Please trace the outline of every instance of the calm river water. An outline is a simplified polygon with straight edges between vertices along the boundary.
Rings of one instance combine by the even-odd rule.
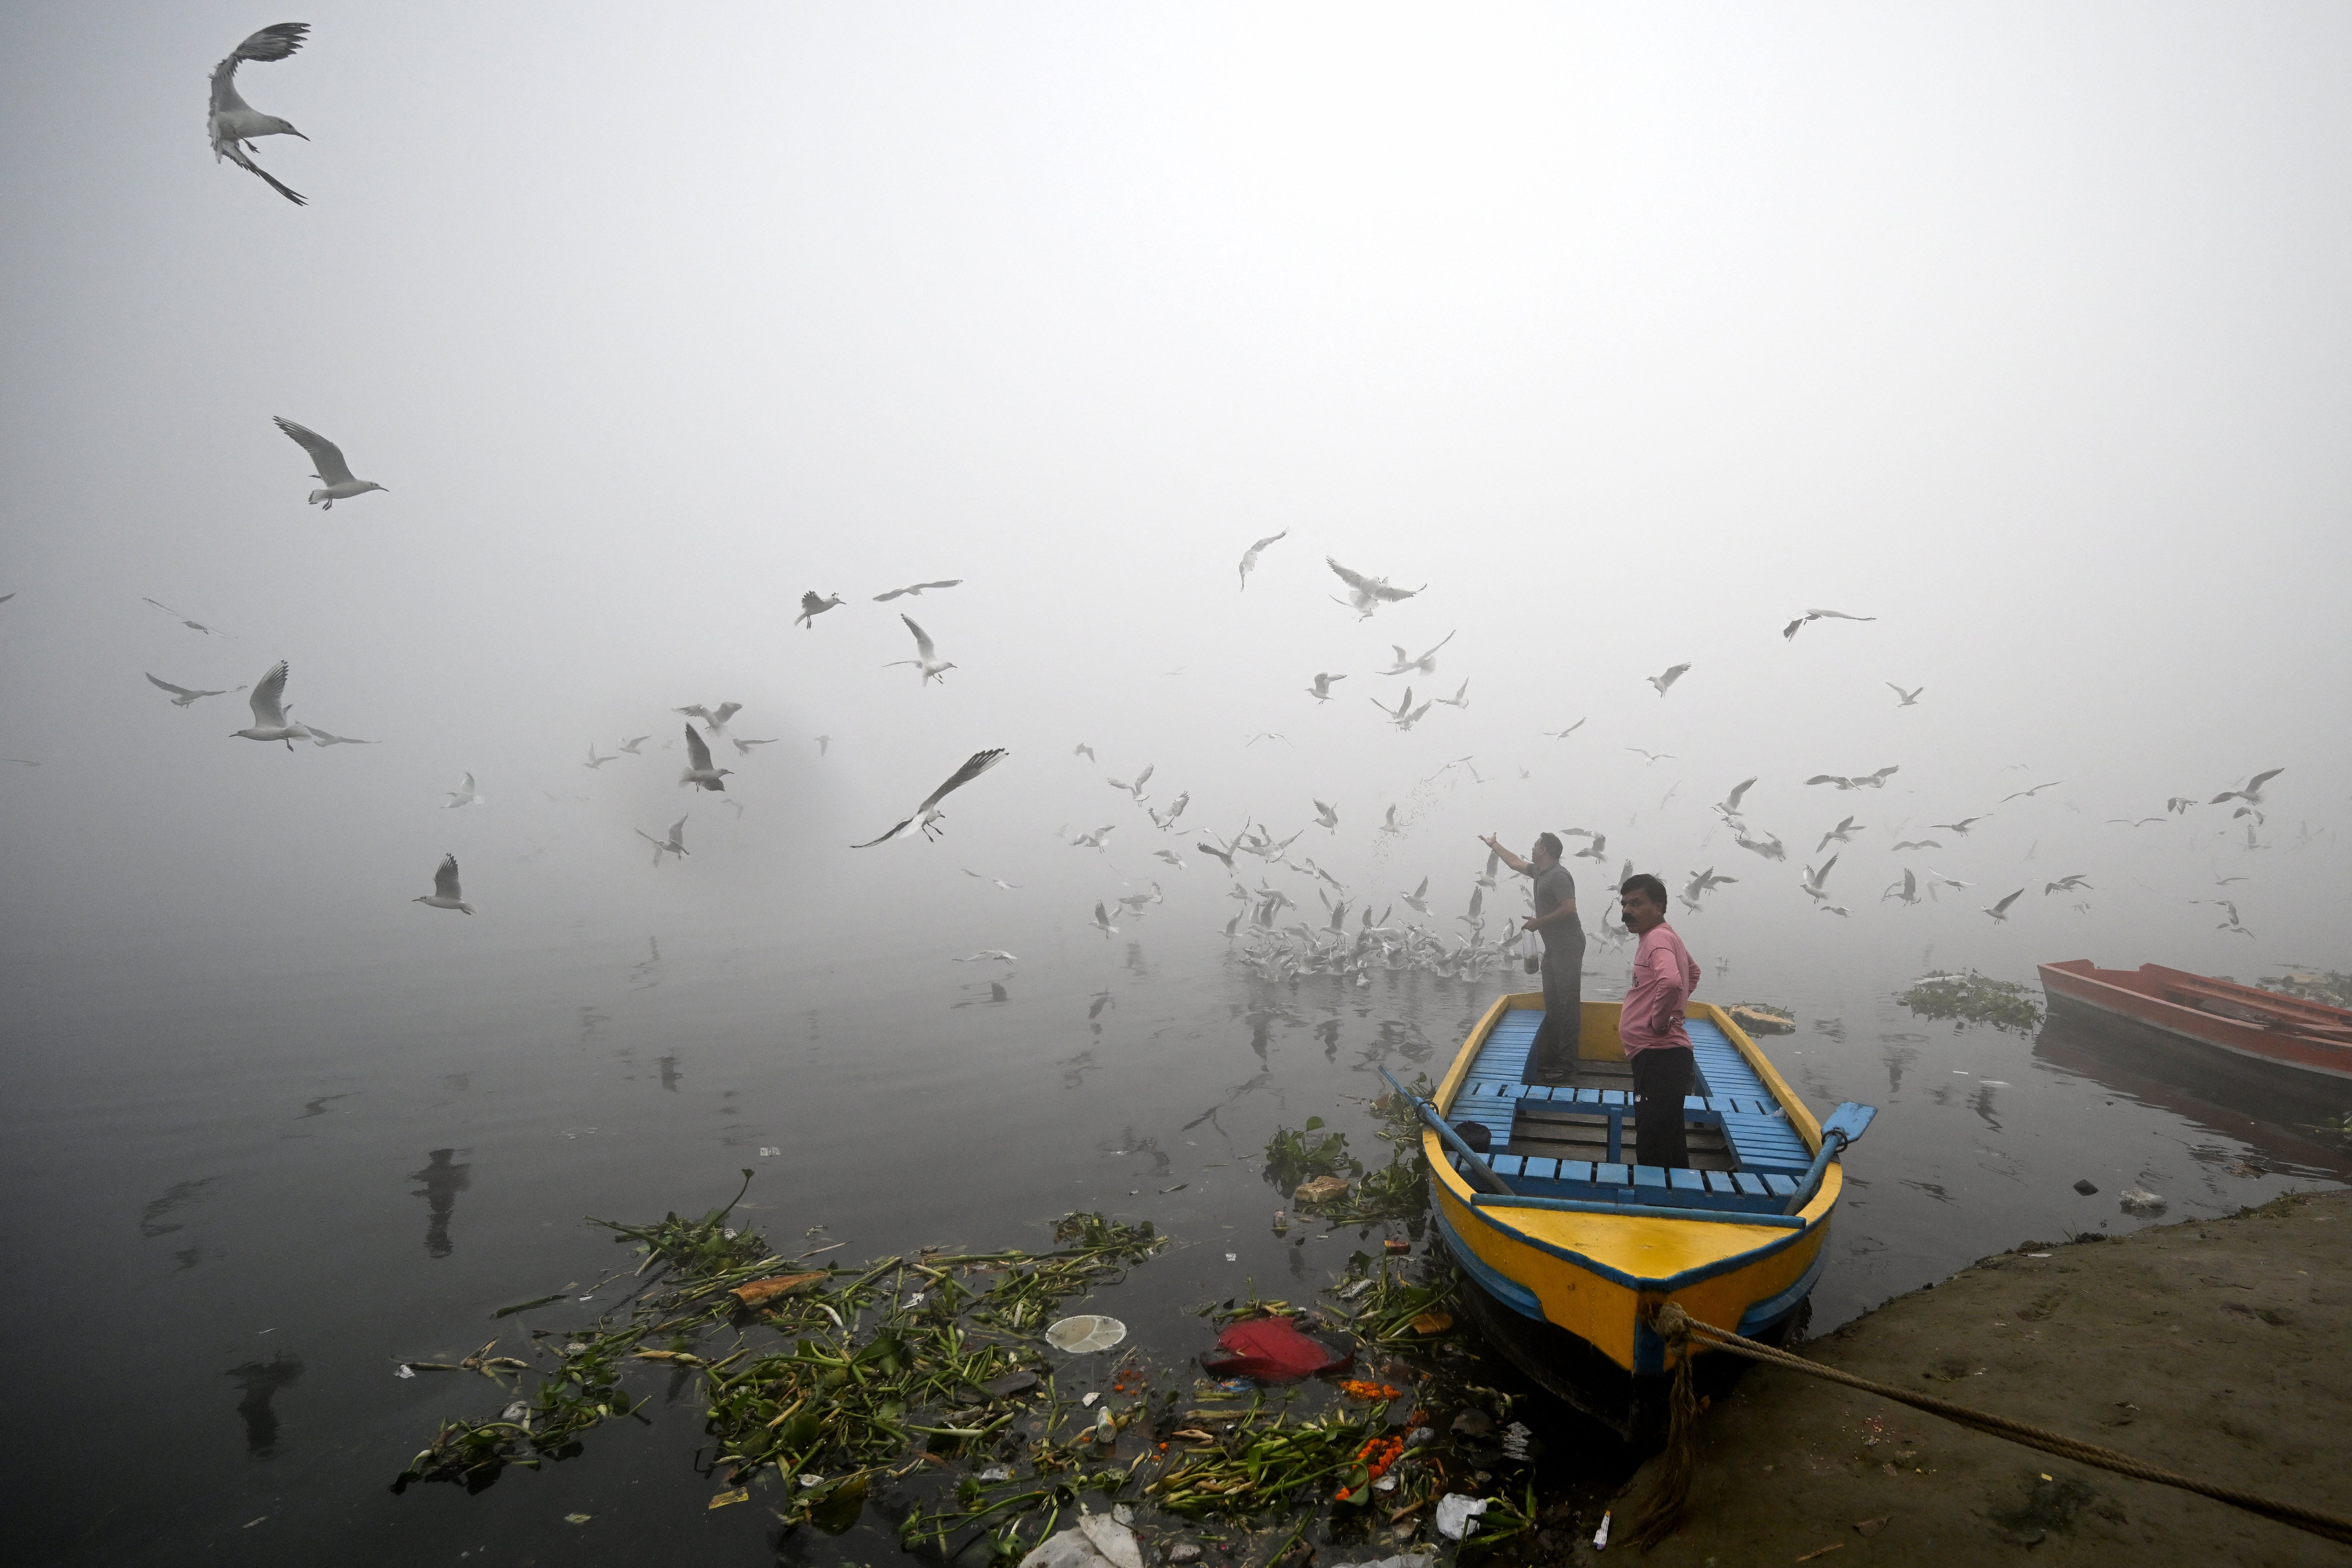
[[[688,1549],[714,1563],[771,1561],[774,1525],[757,1507],[709,1511],[692,1388],[649,1377],[651,1422],[600,1428],[583,1457],[470,1495],[450,1486],[386,1489],[442,1415],[487,1415],[501,1397],[472,1376],[394,1376],[400,1359],[456,1360],[494,1335],[521,1337],[497,1306],[594,1281],[620,1254],[583,1216],[640,1220],[721,1203],[755,1169],[744,1218],[783,1239],[821,1225],[850,1260],[933,1244],[1042,1247],[1051,1219],[1074,1207],[1151,1218],[1177,1240],[1106,1303],[1169,1363],[1208,1345],[1193,1308],[1255,1281],[1267,1294],[1308,1295],[1359,1241],[1269,1231],[1285,1197],[1258,1178],[1255,1160],[1275,1130],[1320,1114],[1377,1158],[1362,1101],[1380,1089],[1374,1066],[1439,1068],[1496,991],[1402,974],[1360,990],[1323,979],[1268,987],[1230,964],[1221,942],[1150,925],[1088,951],[1047,935],[1016,965],[765,949],[693,931],[448,961],[425,977],[389,961],[226,979],[198,966],[19,965],[6,973],[13,1089],[5,1110],[10,1337],[33,1388],[7,1426],[9,1510],[21,1563],[638,1563]],[[2200,1084],[2095,1040],[1922,1024],[1887,1000],[1905,975],[1776,976],[1761,994],[1797,1008],[1801,1028],[1767,1048],[1818,1106],[1862,1099],[1883,1113],[1857,1151],[1814,1316],[1816,1331],[2025,1238],[2134,1227],[2115,1194],[2135,1184],[2166,1195],[2173,1217],[2223,1211],[2352,1173],[2296,1125],[2346,1107]],[[885,1560],[887,1534],[791,1542],[795,1561]],[[1713,1000],[1743,995],[1737,973],[1706,985]],[[1614,994],[1610,959],[1589,994]]]

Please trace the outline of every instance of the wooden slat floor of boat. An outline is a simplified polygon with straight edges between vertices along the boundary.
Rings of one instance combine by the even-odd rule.
[[[1507,1147],[1511,1153],[1530,1157],[1601,1162],[1608,1160],[1608,1119],[1604,1117],[1532,1118],[1525,1109],[1512,1128]],[[1738,1168],[1738,1162],[1721,1130],[1709,1126],[1687,1125],[1686,1146],[1692,1170],[1730,1172]],[[1622,1147],[1630,1151],[1633,1140],[1630,1127],[1622,1136]]]
[[[1759,1076],[1719,1026],[1695,1017],[1686,1022],[1696,1069],[1692,1108],[1720,1111],[1720,1129],[1692,1127],[1693,1137],[1704,1131],[1726,1148],[1721,1165],[1696,1161],[1699,1143],[1693,1144],[1695,1168],[1780,1173],[1803,1172],[1810,1164],[1811,1154]],[[1542,1015],[1541,1009],[1509,1009],[1476,1053],[1453,1114],[1484,1120],[1493,1132],[1512,1152],[1528,1152],[1509,1124],[1529,1089],[1520,1082]],[[1595,1091],[1618,1104],[1631,1103],[1632,1068],[1622,1061],[1580,1060],[1574,1067],[1572,1085],[1536,1090],[1538,1097],[1556,1101],[1577,1089]]]

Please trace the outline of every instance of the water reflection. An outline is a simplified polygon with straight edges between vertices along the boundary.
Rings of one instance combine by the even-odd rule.
[[[346,1091],[342,1093],[321,1096],[308,1101],[301,1116],[296,1120],[309,1119],[328,1114],[326,1107],[333,1101],[351,1097],[355,1091]]]
[[[1969,1101],[1970,1109],[1995,1132],[2002,1131],[2001,1124],[1994,1114],[1994,1091],[1991,1087],[1980,1085],[1977,1092]]]
[[[679,1069],[680,1056],[674,1051],[656,1058],[656,1065],[659,1071],[661,1088],[666,1091],[676,1093],[684,1077]]]
[[[236,1409],[245,1425],[248,1457],[266,1459],[275,1453],[279,1425],[272,1405],[277,1392],[299,1381],[304,1369],[298,1356],[281,1350],[268,1362],[250,1362],[230,1369],[225,1374],[236,1380],[242,1394]]]
[[[428,1152],[428,1166],[409,1174],[409,1179],[420,1181],[424,1186],[411,1194],[428,1200],[428,1217],[425,1245],[429,1256],[437,1258],[449,1257],[453,1249],[448,1232],[457,1195],[470,1185],[470,1164],[452,1163],[456,1150],[446,1148]]]
[[[2352,1110],[2352,1080],[2336,1080],[2242,1058],[2133,1027],[2053,1016],[2032,1046],[2034,1058],[2045,1067],[2089,1079],[2122,1097],[2169,1111],[2203,1131],[2217,1133],[2262,1151],[2274,1173],[2352,1180],[2352,1153],[2326,1137],[2317,1123]],[[2263,1173],[2250,1165],[2246,1174]]]
[[[1899,1097],[1904,1072],[1917,1060],[1919,1053],[1913,1046],[1926,1040],[1925,1035],[1906,1034],[1883,1034],[1880,1038],[1886,1047],[1882,1054],[1882,1060],[1886,1068],[1888,1079],[1888,1095],[1891,1100]]]
[[[206,1191],[219,1177],[209,1177],[174,1184],[161,1196],[146,1205],[142,1211],[140,1225],[142,1239],[152,1239],[184,1228],[179,1222],[162,1223],[164,1216],[207,1195]]]

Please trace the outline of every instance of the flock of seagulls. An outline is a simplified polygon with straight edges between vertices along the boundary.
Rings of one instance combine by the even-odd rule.
[[[1285,837],[1253,815],[1234,836],[1196,836],[1183,826],[1189,791],[1162,806],[1146,790],[1156,770],[1148,764],[1127,778],[1109,778],[1161,839],[1149,853],[1173,873],[1186,869],[1181,837],[1227,872],[1235,911],[1223,928],[1252,968],[1272,979],[1326,973],[1368,984],[1374,971],[1411,968],[1470,978],[1517,959],[1523,946],[1515,917],[1490,939],[1484,897],[1497,889],[1498,860],[1490,854],[1451,931],[1439,926],[1428,876],[1374,912],[1375,896],[1295,849],[1309,826],[1339,838],[1343,818],[1339,800],[1310,797],[1312,816]],[[308,199],[256,163],[259,140],[275,135],[308,139],[287,120],[255,110],[239,92],[240,68],[282,62],[304,48],[310,26],[286,22],[253,32],[211,70],[206,132],[215,160],[237,164],[299,207]],[[287,698],[290,667],[281,658],[247,689],[180,685],[150,672],[145,678],[177,708],[245,690],[253,721],[232,736],[267,744],[374,745],[295,718]],[[713,744],[727,742],[740,763],[778,738],[730,734],[740,703],[680,707],[686,759],[677,787],[725,795],[733,770],[714,762]],[[1396,642],[1388,666],[1361,673],[1408,682],[1391,700],[1367,694],[1392,729],[1411,732],[1437,706],[1468,709],[1468,679],[1450,695],[1416,698],[1414,682],[1431,682],[1458,633],[1452,630],[1417,653]],[[2134,830],[2199,810],[2231,805],[2248,850],[2260,850],[2267,789],[2284,770],[2273,767],[2218,793],[2186,792],[2167,797],[2164,815],[2110,819]],[[306,500],[324,510],[388,486],[356,475],[339,443],[281,416],[274,423],[308,455],[317,484]],[[945,799],[1004,761],[1005,749],[976,751],[906,815],[858,850],[908,837],[939,837]],[[1820,835],[1814,854],[1837,851],[1803,868],[1797,886],[1818,910],[1852,919],[1829,891],[1833,870],[1872,828],[1849,813]],[[1750,824],[1746,799],[1759,780],[1748,777],[1709,809],[1736,848],[1773,863],[1789,858],[1781,835]],[[1323,557],[1344,591],[1331,597],[1363,619],[1426,593]],[[1937,871],[1903,868],[1880,900],[1909,907],[1974,884]],[[1091,925],[1107,938],[1145,918],[1164,898],[1155,881],[1150,892],[1095,900]],[[899,613],[915,653],[882,668],[914,668],[924,689],[958,668],[912,616]],[[469,914],[454,856],[444,856],[422,905]],[[1743,881],[1710,865],[1681,879],[1681,903],[1694,914],[1717,890]],[[1886,789],[1899,764],[1856,774],[1817,773],[1802,782],[1843,793]],[[793,626],[815,633],[819,618],[851,604],[842,593],[803,592]],[[684,814],[660,836],[635,829],[652,847],[653,866],[688,857]],[[1237,562],[1237,591],[1245,593],[1266,552],[1290,537],[1289,528],[1253,540]],[[1808,607],[1780,628],[1785,643],[1814,622],[1873,623],[1876,616]],[[873,605],[959,588],[964,578],[918,581],[870,595]],[[634,735],[604,754],[592,741],[581,765],[594,772],[640,752],[651,735]],[[1570,828],[1562,836],[1584,840],[1573,857],[1608,867],[1609,829]],[[1994,814],[1987,810],[1927,826],[1958,843]],[[2044,898],[2092,892],[2087,875],[2073,873],[2042,881]],[[1316,671],[1304,694],[1324,705],[1350,671]],[[1063,837],[1074,847],[1105,853],[1118,823]],[[1678,661],[1646,679],[1663,700],[1695,667]],[[1980,907],[1992,922],[2007,924],[2026,886]],[[231,636],[151,598],[144,602],[206,637]],[[2062,779],[2008,793],[1993,805],[2002,810],[2063,786]],[[1392,804],[1372,833],[1376,841],[1400,838],[1408,826]],[[444,805],[457,810],[484,800],[470,772]],[[1590,900],[1602,942],[1623,940],[1601,899]],[[1917,707],[1927,688],[1885,681],[1901,709]],[[1938,837],[1895,837],[1895,852],[1946,848]],[[1627,745],[1649,768],[1677,761],[1675,754]],[[2228,914],[2220,929],[2248,936],[2234,902],[2215,900]],[[1447,763],[1433,780],[1459,765],[1475,784],[1486,782],[1469,756]],[[1582,718],[1543,735],[1565,742],[1586,727]],[[1292,894],[1310,890],[1324,908],[1318,921]],[[1094,748],[1080,742],[1072,754],[1094,762]],[[1013,961],[999,949],[967,959]],[[1391,922],[1398,902],[1416,919]],[[1287,737],[1262,731],[1246,743]],[[814,737],[822,756],[831,738]]]

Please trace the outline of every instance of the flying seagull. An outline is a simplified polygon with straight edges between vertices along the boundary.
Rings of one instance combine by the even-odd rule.
[[[1663,698],[1673,685],[1693,666],[1689,662],[1672,666],[1661,674],[1647,679]]]
[[[1414,673],[1433,674],[1437,667],[1436,654],[1458,634],[1450,631],[1444,638],[1417,657],[1409,658],[1404,647],[1400,645],[1391,645],[1396,658],[1391,668],[1378,672],[1381,676],[1392,677]]]
[[[1360,618],[1368,617],[1383,603],[1393,603],[1414,596],[1426,589],[1403,590],[1393,587],[1385,577],[1367,577],[1346,567],[1327,555],[1327,564],[1351,591],[1346,599],[1334,601],[1347,604],[1360,612]]]
[[[740,702],[730,701],[723,703],[714,710],[699,704],[676,709],[672,711],[692,718],[699,718],[711,737],[718,738],[724,735],[727,723],[743,706]]]
[[[926,582],[894,589],[874,596],[874,602],[887,602],[900,596],[919,596],[928,589],[943,589],[960,585],[963,579],[952,579]]]
[[[417,898],[412,900],[437,909],[455,910],[471,916],[475,911],[464,900],[460,887],[458,866],[454,854],[446,854],[435,873],[433,894]]]
[[[283,703],[283,694],[289,676],[289,664],[282,660],[269,669],[251,689],[248,700],[254,721],[252,726],[231,733],[233,738],[245,738],[260,742],[282,741],[291,752],[293,739],[310,739],[310,731],[301,724],[289,721]]]
[[[889,661],[883,668],[889,668],[900,665],[914,665],[919,671],[919,684],[927,683],[935,678],[942,681],[945,670],[958,667],[951,662],[938,659],[932,639],[919,625],[902,614],[901,618],[914,637],[917,648],[917,658],[908,660]]]
[[[304,426],[280,416],[273,416],[274,423],[289,437],[307,451],[314,463],[314,477],[320,479],[323,488],[309,492],[308,503],[320,506],[322,510],[330,510],[336,500],[348,500],[371,490],[389,490],[376,481],[355,479],[339,446]]]
[[[646,740],[650,739],[650,735],[643,735],[634,738],[625,738],[616,743],[619,752],[632,755],[640,754],[639,748]]]
[[[2061,891],[2071,891],[2089,889],[2086,874],[2071,874],[2057,880],[2045,883],[2044,897]]]
[[[1967,836],[1973,825],[1985,819],[1990,814],[1968,816],[1956,822],[1930,824],[1931,828],[1948,828],[1963,837]]]
[[[1316,809],[1318,824],[1335,833],[1338,824],[1338,815],[1336,806],[1314,798],[1313,803]]]
[[[283,133],[309,140],[289,121],[254,110],[236,91],[234,79],[238,66],[247,60],[264,63],[285,59],[301,47],[310,26],[306,23],[280,23],[250,34],[231,54],[217,64],[211,74],[207,132],[216,163],[226,158],[257,175],[296,205],[307,205],[306,198],[261,169],[247,154],[256,137]]]
[[[793,619],[795,625],[804,624],[813,631],[814,616],[843,604],[845,600],[837,594],[828,596],[820,596],[812,590],[803,593],[801,601],[801,614]]]
[[[1867,825],[1859,825],[1850,814],[1824,835],[1817,847],[1816,854],[1831,842],[1849,843],[1854,832],[1863,830]]]
[[[1882,895],[1882,903],[1891,897],[1906,905],[1916,905],[1919,900],[1916,875],[1906,868],[1900,881],[1891,885]]]
[[[230,690],[244,689],[191,689],[163,680],[148,672],[145,677],[155,686],[173,694],[171,700],[173,705],[186,708],[197,700],[209,696],[229,694]]]
[[[1646,765],[1654,765],[1655,762],[1663,760],[1674,760],[1675,754],[1668,753],[1655,753],[1640,747],[1626,747],[1625,750],[1644,756]]]
[[[730,773],[732,770],[713,768],[710,752],[702,735],[690,723],[683,727],[688,756],[688,766],[680,773],[679,785],[697,785],[709,791],[724,793],[723,778]],[[730,704],[721,711],[730,710],[736,705]]]
[[[2042,790],[2056,786],[2065,781],[2052,781],[2004,796],[1999,804],[2005,804],[2010,800],[2020,798],[2030,798],[2037,795]]]
[[[150,597],[142,596],[142,602],[180,619],[182,625],[203,635],[226,637],[230,636],[188,617],[183,613]]]
[[[1735,828],[1734,840],[1738,847],[1756,853],[1769,859],[1784,860],[1786,857],[1785,847],[1778,835],[1767,833],[1763,841],[1753,840],[1746,837],[1744,830]]]
[[[1307,690],[1309,695],[1318,701],[1328,701],[1331,697],[1329,688],[1333,682],[1347,679],[1347,675],[1324,672],[1319,672],[1312,678],[1312,685]]]
[[[1098,900],[1094,910],[1092,924],[1107,937],[1118,934],[1118,929],[1112,921],[1104,901]]]
[[[682,842],[682,831],[688,817],[683,816],[668,828],[666,839],[658,839],[640,829],[635,830],[637,835],[655,846],[653,864],[657,868],[665,854],[684,857],[689,853]]]
[[[1559,731],[1548,731],[1543,733],[1549,738],[1565,739],[1588,723],[1589,719],[1580,719],[1576,722]]]
[[[927,838],[937,836],[933,826],[945,815],[938,809],[939,803],[950,793],[975,779],[1000,762],[1008,753],[1003,748],[976,752],[948,779],[926,797],[909,816],[898,822],[876,839],[851,847],[856,848],[873,847],[895,837],[910,826],[918,826]]]
[[[1286,529],[1276,534],[1259,539],[1246,550],[1239,563],[1240,591],[1245,591],[1247,575],[1255,568],[1260,553],[1268,546],[1286,537],[1287,532]]]
[[[778,743],[781,738],[750,738],[730,737],[730,743],[734,746],[740,756],[749,756],[752,748],[758,745]]]
[[[1735,786],[1722,802],[1717,803],[1713,809],[1727,820],[1736,819],[1739,816],[1740,803],[1746,793],[1758,780],[1752,776]]]
[[[821,758],[827,754],[832,737],[827,734],[821,734],[814,738],[815,742],[819,747]]]
[[[1084,755],[1090,761],[1097,761],[1096,754],[1092,747],[1087,743],[1081,742],[1074,747],[1073,755]]]
[[[1983,911],[1998,922],[2005,922],[2008,918],[2008,910],[2022,894],[2025,889],[2021,888],[1999,900],[1995,904],[1983,907]]]
[[[588,747],[587,761],[582,765],[593,771],[617,759],[617,755],[601,756],[597,753],[593,741]]]
[[[1436,702],[1442,705],[1454,706],[1465,710],[1468,705],[1466,692],[1469,682],[1465,679],[1457,689],[1454,697],[1435,699]]]
[[[320,748],[341,744],[374,744],[383,742],[339,735],[319,729],[314,726],[309,726],[313,745]]]
[[[1801,885],[1808,896],[1818,901],[1825,898],[1825,882],[1840,856],[1832,855],[1817,869],[1809,866],[1805,868]]]
[[[1943,847],[1938,841],[1928,840],[1906,840],[1897,841],[1894,846],[1894,850],[1899,852],[1906,849],[1932,847],[1938,848]]]
[[[1808,785],[1831,784],[1843,792],[1861,788],[1883,788],[1886,779],[1900,769],[1898,764],[1879,769],[1869,774],[1851,776],[1817,774],[1805,781]]]
[[[2284,768],[2274,768],[2253,776],[2242,789],[2227,791],[2218,795],[2206,804],[2218,805],[2232,799],[2239,799],[2255,806],[2263,804],[2263,789],[2268,782],[2284,772]]]
[[[468,772],[464,774],[462,785],[457,790],[447,792],[447,797],[443,809],[454,809],[479,803],[483,798],[477,791],[475,775]]]
[[[1817,619],[1832,618],[1854,621],[1874,621],[1875,616],[1860,616],[1828,609],[1811,609],[1784,626],[1782,634],[1785,640],[1791,640],[1803,625]]]
[[[1885,683],[1898,696],[1898,707],[1909,707],[1916,704],[1916,700],[1924,690],[1924,686],[1906,690],[1892,681]]]

